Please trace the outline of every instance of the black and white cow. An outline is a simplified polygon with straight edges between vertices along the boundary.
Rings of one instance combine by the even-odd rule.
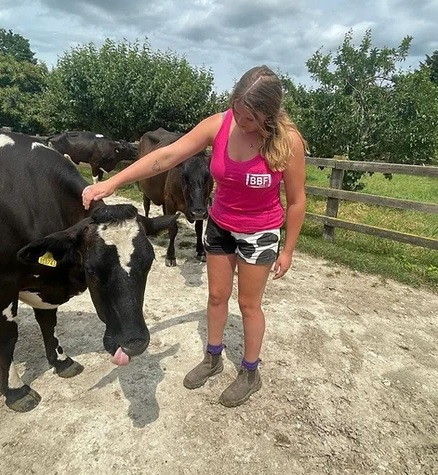
[[[136,208],[130,204],[107,205],[102,202],[94,202],[89,212],[82,207],[81,192],[87,184],[71,161],[29,136],[4,132],[0,137],[0,387],[8,407],[19,412],[29,411],[39,403],[40,396],[20,379],[13,362],[14,349],[18,336],[17,315],[18,299],[32,307],[43,336],[48,361],[60,377],[73,377],[84,369],[65,353],[56,337],[57,307],[88,288],[99,318],[106,324],[102,345],[112,355],[112,361],[119,365],[128,364],[131,358],[144,352],[148,345],[150,336],[143,315],[144,294],[148,273],[154,258],[153,248],[147,236],[176,226],[176,216],[163,216],[151,219],[139,215]]]
[[[78,165],[82,162],[90,164],[94,183],[101,180],[104,172],[109,172],[113,170],[117,164],[122,160],[134,161],[137,157],[137,149],[133,145],[126,141],[115,141],[106,136],[92,132],[86,131],[69,131],[52,136],[48,138],[48,145],[65,155]]]

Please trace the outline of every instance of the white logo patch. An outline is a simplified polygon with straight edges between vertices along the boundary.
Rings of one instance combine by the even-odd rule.
[[[248,187],[255,188],[269,188],[271,185],[271,175],[269,174],[252,174],[248,173],[246,176],[246,184]]]
[[[133,241],[140,231],[139,225],[135,219],[131,219],[115,225],[100,224],[98,227],[98,234],[104,241],[106,245],[112,245],[116,246],[118,256],[121,267],[129,274],[131,269],[129,265],[134,249]]]

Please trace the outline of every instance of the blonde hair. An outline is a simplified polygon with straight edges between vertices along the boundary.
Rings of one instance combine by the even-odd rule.
[[[281,81],[273,71],[264,65],[253,68],[246,72],[236,84],[230,98],[230,105],[233,110],[235,102],[241,102],[255,118],[259,125],[259,131],[262,137],[260,152],[267,162],[269,167],[272,171],[282,171],[286,169],[290,158],[293,154],[294,142],[291,131],[296,130],[306,150],[306,143],[296,126],[291,120],[282,106],[283,93]]]

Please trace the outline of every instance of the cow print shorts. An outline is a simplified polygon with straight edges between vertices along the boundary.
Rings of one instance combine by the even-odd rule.
[[[276,260],[278,256],[280,241],[280,229],[267,230],[250,234],[233,232],[225,230],[219,226],[209,217],[204,239],[204,246],[206,251],[212,254],[236,254],[246,262],[252,264],[273,264]]]

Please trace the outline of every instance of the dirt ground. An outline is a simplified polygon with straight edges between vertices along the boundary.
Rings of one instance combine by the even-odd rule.
[[[190,391],[182,386],[183,375],[201,360],[205,338],[206,268],[194,258],[194,229],[182,219],[177,252],[178,267],[164,267],[165,236],[153,240],[157,258],[148,279],[144,312],[152,336],[148,350],[126,367],[114,367],[102,345],[103,327],[95,313],[87,292],[60,308],[58,334],[65,350],[85,367],[83,374],[71,379],[61,379],[48,367],[39,330],[29,307],[21,305],[20,336],[15,358],[24,380],[40,393],[42,401],[33,412],[22,414],[11,412],[0,398],[0,474],[4,475],[197,474],[307,474],[415,474],[430,475],[438,473],[438,295],[356,272],[298,253],[293,268],[281,281],[269,281],[264,301],[267,324],[261,364],[263,388],[241,407],[229,410],[216,402],[221,392],[234,378],[242,353],[242,326],[234,293],[226,334],[225,370],[198,390]],[[106,202],[121,202],[120,197]]]

